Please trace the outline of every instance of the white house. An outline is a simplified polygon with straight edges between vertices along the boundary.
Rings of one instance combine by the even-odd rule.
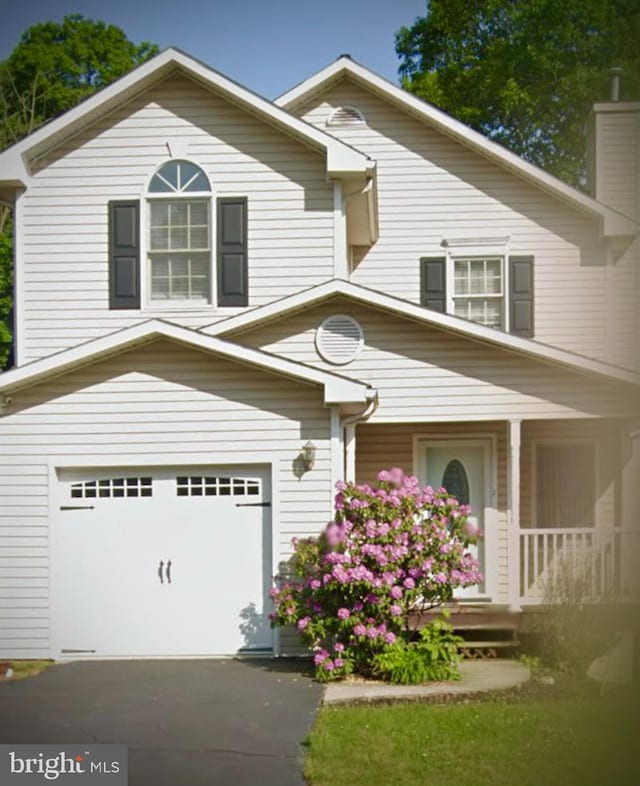
[[[460,601],[516,610],[538,603],[561,571],[587,579],[587,593],[629,598],[637,591],[638,491],[640,472],[640,245],[638,241],[640,104],[597,104],[588,133],[593,197],[575,191],[344,56],[272,104],[177,50],[167,50],[0,155],[0,197],[15,205],[16,367],[0,376],[0,657],[55,658],[212,655],[247,651],[280,652],[283,645],[267,623],[271,580],[291,553],[291,537],[317,533],[331,517],[334,482],[341,478],[372,481],[380,469],[397,466],[468,501],[485,533],[480,553],[486,580]]]

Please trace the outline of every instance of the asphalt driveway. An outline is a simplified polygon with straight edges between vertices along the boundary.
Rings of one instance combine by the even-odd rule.
[[[303,786],[301,745],[311,727],[321,696],[321,687],[311,681],[302,662],[283,660],[193,660],[155,661],[125,661],[83,662],[56,665],[35,678],[0,683],[0,743],[121,743],[129,747],[129,786]]]

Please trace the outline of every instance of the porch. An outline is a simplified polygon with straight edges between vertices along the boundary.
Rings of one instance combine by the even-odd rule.
[[[640,572],[637,567],[640,550],[640,433],[628,419],[586,419],[483,421],[427,423],[360,423],[352,437],[353,460],[350,475],[359,482],[373,482],[379,469],[399,466],[425,484],[446,486],[450,492],[469,496],[467,500],[485,533],[480,553],[486,583],[469,593],[462,593],[459,602],[508,607],[511,611],[558,602],[637,602],[640,597]],[[446,484],[458,484],[455,490]]]

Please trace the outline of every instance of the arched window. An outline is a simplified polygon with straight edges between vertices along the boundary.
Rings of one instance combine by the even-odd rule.
[[[469,483],[467,473],[462,463],[457,459],[452,459],[447,465],[443,474],[442,485],[447,491],[451,495],[457,499],[460,504],[468,505],[470,501]]]
[[[205,172],[190,161],[173,160],[164,164],[155,172],[149,184],[149,295],[151,301],[190,300],[211,302],[211,187]]]

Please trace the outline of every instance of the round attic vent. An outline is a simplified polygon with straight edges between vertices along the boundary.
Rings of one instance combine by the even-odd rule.
[[[364,342],[364,337],[362,329],[359,323],[348,315],[337,314],[327,317],[316,330],[316,348],[322,358],[335,365],[346,365],[354,359],[360,350]]]
[[[330,116],[327,122],[327,126],[341,126],[360,125],[366,122],[363,114],[356,107],[350,106],[337,107]]]

